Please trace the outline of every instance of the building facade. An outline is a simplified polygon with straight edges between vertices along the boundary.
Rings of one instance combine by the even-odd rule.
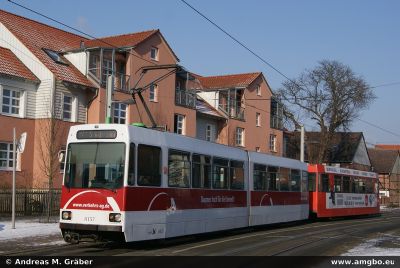
[[[205,77],[191,73],[178,65],[179,59],[159,30],[154,30],[100,38],[93,40],[4,11],[0,10],[0,128],[0,187],[10,187],[12,165],[17,165],[17,187],[60,187],[63,165],[59,163],[59,156],[64,150],[69,127],[76,124],[109,122],[123,124],[140,122],[163,131],[167,131],[250,150],[278,155],[282,154],[281,110],[277,102],[273,101],[273,94],[263,74],[258,73]],[[26,151],[17,154],[16,164],[12,160],[12,129],[16,127],[17,135],[27,132]]]

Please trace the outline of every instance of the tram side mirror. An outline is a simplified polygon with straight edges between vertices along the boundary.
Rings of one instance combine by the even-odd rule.
[[[58,152],[58,159],[60,163],[63,163],[65,160],[65,150],[62,150]]]

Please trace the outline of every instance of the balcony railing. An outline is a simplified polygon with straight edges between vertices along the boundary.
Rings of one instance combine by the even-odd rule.
[[[129,84],[130,76],[122,73],[114,72],[115,77],[114,82],[114,90],[124,91],[128,92],[129,90]],[[90,68],[89,71],[89,75],[90,75],[100,84],[105,87],[106,85],[107,77],[112,74],[112,71],[107,69],[103,69],[101,76],[100,73],[100,68]]]
[[[276,129],[283,129],[283,122],[282,118],[280,118],[277,116],[271,115],[270,123],[270,127]]]
[[[176,89],[175,94],[175,101],[176,105],[184,106],[190,108],[195,109],[196,107],[196,92],[193,90],[180,90]]]
[[[219,110],[231,118],[242,120],[244,120],[244,108],[239,106],[234,106],[229,108],[229,114],[227,105],[223,104],[219,104],[218,106]]]

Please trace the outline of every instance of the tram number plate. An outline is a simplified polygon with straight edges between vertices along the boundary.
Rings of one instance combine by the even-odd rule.
[[[95,219],[95,217],[84,217],[84,221],[87,222],[93,222]]]

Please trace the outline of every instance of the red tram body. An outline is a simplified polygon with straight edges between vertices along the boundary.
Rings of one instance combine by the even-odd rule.
[[[321,165],[308,165],[309,179],[309,191],[310,213],[319,218],[339,217],[344,216],[371,215],[379,213],[378,178],[376,173],[337,167]]]

